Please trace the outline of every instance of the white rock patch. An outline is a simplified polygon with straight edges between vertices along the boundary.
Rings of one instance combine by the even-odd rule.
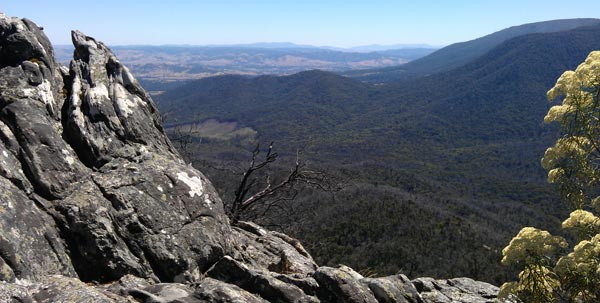
[[[207,197],[205,197],[204,202],[207,207],[212,210],[212,201],[209,201],[211,200]]]
[[[3,150],[2,153],[4,157],[8,157],[8,155],[7,151]]]
[[[25,27],[23,23],[24,22],[18,21],[20,22],[16,22],[15,24],[16,30],[20,32],[25,31]],[[15,18],[10,18],[13,19]]]
[[[137,107],[141,100],[138,96],[132,95],[128,92],[127,92],[123,86],[116,84],[113,86],[113,90],[116,107],[120,115],[126,118],[133,113],[133,109]]]
[[[74,159],[71,155],[68,150],[64,149],[61,150],[61,151],[64,156],[66,161],[70,166],[74,164]]]
[[[34,88],[28,88],[22,90],[22,94],[26,97],[37,99],[41,101],[45,104],[53,105],[54,101],[54,98],[52,93],[51,84],[48,80],[44,80],[41,84]]]
[[[101,83],[87,90],[86,95],[86,100],[92,105],[94,105],[90,107],[90,115],[93,116],[99,114],[98,110],[98,106],[105,100],[109,100],[109,96],[107,87]]]
[[[72,89],[73,93],[71,95],[70,102],[71,102],[70,106],[72,107],[72,116],[77,125],[81,128],[84,128],[85,120],[82,112],[81,111],[81,105],[82,101],[79,96],[81,93],[82,88],[80,79],[77,75],[73,83]]]
[[[157,190],[160,190],[158,191],[163,192],[163,188],[161,186],[157,186]]]
[[[50,82],[47,80],[43,80],[43,82],[38,86],[39,90],[39,93],[41,98],[45,105],[46,104],[50,103],[53,104],[54,102],[54,96],[53,96]]]
[[[197,176],[190,177],[187,172],[180,172],[177,174],[178,180],[179,180],[186,184],[190,189],[189,194],[192,198],[197,195],[197,196],[201,196],[202,195],[204,191],[203,184],[202,180]]]
[[[107,87],[104,84],[100,83],[95,86],[96,87],[91,87],[86,93],[91,100],[89,101],[93,101],[104,100],[109,99]]]

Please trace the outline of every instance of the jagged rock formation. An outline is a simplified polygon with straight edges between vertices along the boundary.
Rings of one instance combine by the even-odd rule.
[[[151,99],[131,74],[105,45],[74,30],[72,35],[75,51],[69,69],[56,63],[50,42],[39,27],[27,19],[10,18],[0,13],[0,282],[0,302],[359,302],[492,302],[498,289],[490,285],[466,279],[439,281],[424,278],[411,281],[401,275],[379,278],[365,278],[348,267],[318,267],[299,242],[286,235],[266,230],[254,224],[242,222],[236,226],[230,226],[219,197],[209,181],[198,171],[184,163],[163,132],[159,114]]]

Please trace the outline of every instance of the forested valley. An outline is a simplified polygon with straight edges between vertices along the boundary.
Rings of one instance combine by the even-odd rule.
[[[600,29],[597,25],[559,31],[523,34],[498,42],[484,53],[469,59],[461,65],[435,73],[402,78],[378,78],[378,82],[361,82],[362,73],[355,79],[324,71],[308,71],[286,76],[220,76],[187,82],[154,96],[164,114],[168,132],[174,141],[184,139],[179,151],[213,181],[226,203],[234,198],[236,188],[257,144],[265,152],[271,141],[280,158],[263,172],[275,179],[285,175],[298,159],[308,168],[326,173],[341,190],[323,191],[310,186],[300,188],[294,200],[284,201],[264,213],[259,209],[248,217],[268,227],[282,230],[300,239],[319,263],[329,265],[346,264],[368,275],[403,273],[410,277],[425,276],[448,277],[465,276],[498,284],[515,275],[514,269],[500,265],[501,250],[522,226],[536,226],[555,231],[568,210],[559,200],[539,163],[544,151],[559,136],[556,126],[543,125],[543,118],[550,105],[544,95],[564,70],[573,69],[593,50],[600,48]],[[150,91],[156,83],[142,82]]]

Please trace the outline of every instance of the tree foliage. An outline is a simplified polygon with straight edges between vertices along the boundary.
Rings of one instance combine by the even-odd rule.
[[[519,266],[522,270],[516,282],[505,283],[501,289],[501,295],[514,301],[533,302],[596,302],[600,300],[600,219],[594,213],[600,211],[600,51],[593,51],[575,71],[566,71],[557,81],[555,86],[547,92],[547,96],[551,102],[562,97],[560,104],[551,107],[544,119],[546,123],[557,123],[562,127],[563,135],[552,147],[548,148],[542,160],[542,165],[548,172],[548,182],[555,184],[561,196],[573,210],[570,215],[562,224],[562,228],[573,233],[573,237],[579,242],[570,250],[565,239],[532,227],[524,227],[504,250],[502,264]]]

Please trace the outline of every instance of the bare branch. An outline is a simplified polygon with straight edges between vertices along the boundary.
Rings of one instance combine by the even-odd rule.
[[[320,190],[331,191],[338,191],[342,186],[335,185],[325,173],[306,169],[304,164],[300,161],[300,152],[296,153],[295,163],[291,170],[282,178],[277,182],[273,182],[271,177],[268,173],[260,183],[254,175],[259,171],[264,169],[277,160],[278,154],[273,151],[273,142],[271,142],[263,160],[259,162],[257,160],[260,154],[260,149],[258,145],[253,151],[250,163],[243,175],[241,180],[235,192],[235,197],[228,210],[230,218],[235,225],[245,213],[246,218],[255,218],[266,215],[274,209],[278,208],[283,212],[288,211],[280,205],[286,201],[290,201],[296,198],[298,194],[297,186],[302,185],[312,187]],[[251,215],[247,215],[250,210],[255,210],[259,208],[258,212]]]

